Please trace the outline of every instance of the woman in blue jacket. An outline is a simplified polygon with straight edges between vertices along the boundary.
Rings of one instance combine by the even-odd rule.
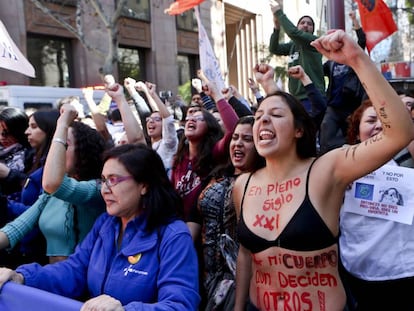
[[[68,259],[58,263],[42,266],[36,264],[22,265],[15,271],[8,269],[0,269],[0,287],[8,280],[35,287],[72,298],[91,297],[83,306],[81,310],[197,310],[200,298],[198,294],[198,272],[197,259],[191,236],[185,223],[177,218],[182,204],[167,176],[161,159],[152,148],[142,145],[121,145],[110,150],[105,153],[101,192],[106,204],[107,211],[96,222],[91,231]]]

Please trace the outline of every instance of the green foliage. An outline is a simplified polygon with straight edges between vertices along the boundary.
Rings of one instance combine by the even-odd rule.
[[[286,67],[276,66],[274,69],[276,78],[280,78],[279,77],[283,80],[285,80],[286,77],[287,79],[287,71]]]
[[[414,0],[406,0],[405,3],[405,7],[408,9],[412,9],[406,12],[410,12],[412,14],[408,14],[408,18],[411,25],[412,24],[414,23],[414,17],[413,10],[414,4]]]
[[[256,51],[256,53],[261,54],[260,62],[265,63],[269,63],[271,60],[273,56],[273,54],[269,52],[269,48],[268,45],[264,44],[259,44],[254,47]]]
[[[128,64],[130,63],[123,62],[119,62],[118,65],[119,77],[121,77],[117,80],[122,81],[127,77],[129,77],[133,78],[138,81],[139,79],[140,81],[140,70],[139,66]]]
[[[191,81],[189,80],[184,84],[179,86],[178,89],[178,93],[186,104],[190,103],[192,95],[191,94]]]

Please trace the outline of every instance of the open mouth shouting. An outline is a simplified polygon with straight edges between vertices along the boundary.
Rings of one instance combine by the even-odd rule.
[[[232,154],[232,158],[233,162],[239,162],[243,160],[245,156],[245,153],[243,151],[239,150],[234,150],[234,152]]]
[[[270,141],[274,139],[276,135],[271,131],[269,130],[261,130],[259,133],[259,144],[265,144],[270,143]]]

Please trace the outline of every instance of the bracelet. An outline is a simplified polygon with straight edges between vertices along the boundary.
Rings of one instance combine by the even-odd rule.
[[[63,139],[57,138],[53,138],[53,140],[51,141],[56,142],[62,144],[65,148],[66,150],[68,147],[67,141],[66,143]]]

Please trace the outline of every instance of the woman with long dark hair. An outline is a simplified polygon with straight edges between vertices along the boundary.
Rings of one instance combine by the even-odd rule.
[[[3,248],[7,246],[13,247],[24,237],[26,233],[38,224],[47,244],[46,254],[49,258],[49,262],[54,262],[62,260],[73,253],[76,245],[86,236],[96,219],[104,210],[104,204],[96,181],[99,179],[102,167],[102,155],[105,145],[103,138],[98,132],[82,122],[74,121],[78,114],[73,105],[64,105],[61,109],[62,113],[57,122],[56,129],[45,165],[43,186],[46,193],[41,195],[37,201],[23,214],[0,230],[0,246]],[[53,183],[60,178],[60,184]]]
[[[237,221],[236,212],[232,198],[232,193],[235,180],[240,174],[257,170],[265,165],[264,158],[259,155],[254,145],[252,131],[254,117],[250,115],[241,117],[237,123],[229,145],[229,159],[227,164],[219,166],[210,173],[211,180],[199,196],[198,205],[202,218],[202,228],[201,232],[204,268],[203,283],[207,296],[207,305],[205,310],[230,310],[234,309],[235,277],[235,267],[238,249],[238,240],[236,235]]]
[[[60,113],[54,109],[52,110],[39,110],[35,112],[29,117],[29,121],[25,128],[24,134],[27,136],[26,138],[34,153],[31,163],[28,163],[25,174],[18,174],[17,178],[23,182],[22,187],[17,191],[4,197],[2,203],[4,206],[1,210],[3,211],[0,226],[4,226],[8,222],[13,220],[28,209],[36,202],[43,191],[42,184],[43,169],[46,158],[56,127],[56,123]],[[43,263],[47,262],[45,255],[45,244],[44,237],[40,234],[39,230],[36,226],[31,232],[27,234],[11,252],[2,252],[1,259],[2,264],[14,267],[19,264],[27,262],[36,261]]]

